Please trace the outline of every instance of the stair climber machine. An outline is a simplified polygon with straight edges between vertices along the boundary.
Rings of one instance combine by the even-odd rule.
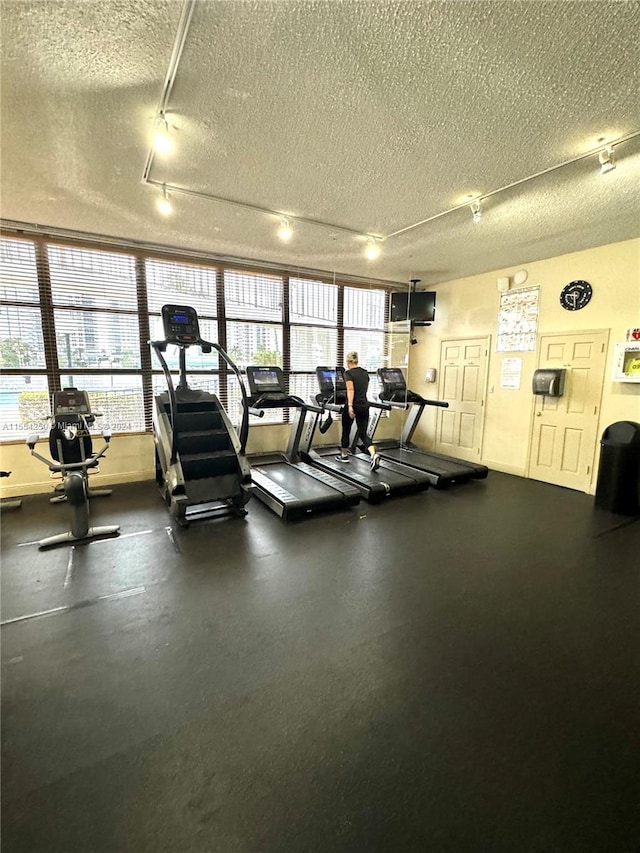
[[[66,501],[70,509],[70,531],[42,539],[38,544],[41,548],[104,536],[118,535],[119,525],[89,527],[90,497],[94,494],[110,494],[110,490],[93,492],[88,486],[89,474],[99,472],[99,460],[106,454],[112,434],[106,428],[102,433],[105,443],[99,451],[94,452],[89,426],[93,424],[97,415],[92,413],[87,392],[76,388],[66,388],[53,393],[52,410],[52,424],[49,434],[49,450],[51,459],[47,459],[34,450],[39,439],[38,433],[30,435],[26,442],[33,456],[48,466],[52,477],[62,477],[62,494],[59,498]]]
[[[427,489],[430,484],[429,477],[423,472],[394,461],[382,460],[378,470],[371,471],[371,457],[366,453],[357,452],[355,445],[357,429],[354,421],[352,449],[348,464],[339,461],[340,447],[334,444],[313,446],[316,429],[320,420],[320,415],[316,415],[304,433],[300,447],[301,456],[312,465],[343,479],[357,488],[361,496],[370,503],[378,503],[387,497]],[[316,367],[316,374],[320,390],[315,399],[322,412],[329,412],[327,420],[320,425],[320,432],[326,432],[330,424],[331,412],[336,412],[341,418],[342,411],[347,402],[347,392],[343,368]],[[381,412],[392,408],[390,403],[369,401],[370,410]]]
[[[261,414],[263,410],[277,408],[293,408],[299,410],[299,417],[295,420],[286,452],[256,455],[251,457],[251,473],[257,497],[284,520],[288,520],[321,511],[342,508],[358,504],[360,497],[358,490],[344,481],[300,459],[299,448],[301,436],[304,429],[307,412],[320,413],[320,408],[304,402],[301,398],[287,393],[282,370],[276,366],[265,367],[250,366],[246,368],[250,394],[246,402],[248,414]]]
[[[167,390],[155,396],[153,414],[155,450],[156,482],[171,514],[181,526],[188,527],[190,522],[223,515],[246,516],[245,506],[252,493],[250,468],[245,455],[248,416],[247,407],[243,405],[243,424],[239,438],[222,404],[214,394],[188,387],[186,375],[186,350],[194,345],[206,354],[216,350],[238,379],[244,404],[246,400],[246,388],[237,367],[220,345],[202,340],[196,310],[189,306],[169,304],[161,308],[165,340],[150,342],[159,360],[167,382]],[[175,387],[164,354],[168,345],[177,346],[179,354],[179,384]]]
[[[394,408],[411,408],[399,440],[384,440],[375,443],[383,459],[396,461],[426,473],[434,487],[440,489],[446,488],[452,484],[466,482],[472,479],[485,479],[488,474],[488,468],[483,465],[435,453],[420,450],[411,440],[425,407],[430,406],[448,408],[448,403],[444,401],[428,400],[407,388],[405,378],[400,368],[379,368],[378,374],[382,389],[379,394],[379,399],[389,403]],[[372,439],[378,424],[380,411],[373,409],[369,427]]]

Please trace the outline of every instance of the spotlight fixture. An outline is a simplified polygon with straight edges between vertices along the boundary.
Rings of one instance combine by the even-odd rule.
[[[367,244],[365,248],[365,254],[366,258],[370,260],[374,260],[378,257],[380,253],[380,249],[378,241],[376,238],[369,236],[367,239]]]
[[[158,199],[157,205],[159,212],[165,216],[169,216],[173,211],[172,205],[169,200],[169,194],[168,194],[165,186],[163,184],[163,193],[162,198]]]
[[[163,155],[169,153],[173,147],[169,132],[169,128],[164,111],[161,111],[156,120],[156,128],[153,145],[154,151],[158,154]]]
[[[291,239],[293,232],[288,218],[282,217],[280,221],[280,226],[278,232],[278,236],[282,241],[287,242]]]
[[[602,150],[599,154],[600,171],[602,175],[616,168],[616,165],[613,159],[614,153],[612,146]]]
[[[480,223],[482,214],[481,207],[481,203],[479,199],[470,204],[470,208],[472,213],[473,221],[475,223]]]

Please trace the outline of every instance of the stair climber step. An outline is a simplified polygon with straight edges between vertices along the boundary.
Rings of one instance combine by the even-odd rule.
[[[227,450],[233,450],[233,446],[228,432],[224,429],[182,432],[178,432],[178,440],[177,444],[178,452],[182,454],[199,454]]]
[[[176,425],[178,433],[193,432],[220,429],[224,427],[222,417],[219,411],[213,409],[209,410],[184,412],[180,408],[176,416]]]
[[[209,453],[196,453],[180,454],[180,460],[185,481],[226,475],[238,471],[238,461],[234,450],[222,450]]]

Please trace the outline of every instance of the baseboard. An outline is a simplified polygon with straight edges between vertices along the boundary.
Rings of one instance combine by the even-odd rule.
[[[155,481],[155,468],[140,471],[107,475],[99,475],[91,476],[89,482],[90,488],[113,487],[123,484],[150,480]],[[55,486],[62,480],[50,480],[4,487],[0,491],[0,498],[19,498],[31,495],[52,493]]]
[[[506,464],[485,459],[481,462],[491,470],[526,478],[526,468],[517,466],[506,465]]]

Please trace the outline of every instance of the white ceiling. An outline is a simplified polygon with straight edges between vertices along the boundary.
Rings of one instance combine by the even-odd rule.
[[[418,277],[426,285],[640,236],[640,134],[640,29],[639,2],[481,2],[384,0],[207,0],[197,3],[114,0],[91,2],[5,0],[0,4],[2,51],[2,220],[78,231],[399,283]],[[168,220],[155,211],[160,189],[142,181],[156,115],[168,90],[167,111],[175,147],[171,157],[153,157],[148,178],[190,191],[171,194],[175,212]],[[596,154],[555,169],[608,142],[632,136],[615,147],[616,170],[600,176]],[[253,208],[284,212],[296,217],[293,239],[286,245],[277,238],[278,217]],[[181,19],[191,14],[172,84],[165,86]],[[376,262],[364,259],[364,233],[386,237]],[[486,195],[481,223],[474,225],[467,203],[469,195]]]

